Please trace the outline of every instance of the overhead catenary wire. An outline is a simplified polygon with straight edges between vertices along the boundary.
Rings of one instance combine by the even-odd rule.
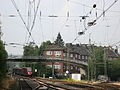
[[[97,20],[94,20],[95,22],[106,12],[119,0],[115,0],[110,6],[99,15],[100,16],[95,19]]]
[[[33,23],[30,30],[31,32],[33,28],[34,27],[37,14],[39,8],[40,2],[42,0],[39,0],[37,6],[34,16],[34,18],[32,23]]]
[[[91,8],[92,6],[87,5],[77,1],[71,0],[70,1],[70,2],[81,5],[82,6],[86,7]],[[108,12],[111,12],[120,13],[120,11],[115,11],[111,10]],[[97,8],[96,7],[97,10],[102,11],[103,11],[103,9]],[[100,0],[98,0],[98,1],[99,1]]]
[[[91,23],[91,26],[88,25],[87,28],[85,28],[83,32],[85,33],[88,29],[89,28],[95,24],[97,20],[98,20],[102,17],[100,16],[104,16],[102,15],[109,10],[118,0],[115,0],[112,4],[99,15],[96,19],[89,23]],[[72,42],[72,43],[77,40],[77,39],[80,35],[76,37]]]
[[[104,11],[105,5],[105,0],[103,0],[103,9],[103,13]],[[105,13],[104,13],[103,14],[103,18],[105,15]]]
[[[11,1],[18,13],[22,21],[26,28],[28,32],[31,37],[31,39],[33,40],[34,44],[35,42],[30,31],[29,30],[29,29],[26,24],[18,8],[14,0],[11,0]]]
[[[28,4],[29,2],[28,9],[28,14],[27,12],[28,16],[27,18],[28,18],[27,26],[30,31],[30,27],[31,17],[31,1],[29,0]],[[26,44],[28,40],[27,39],[28,37],[26,32],[25,42]]]
[[[42,0],[39,0],[37,6],[36,11],[35,9],[35,5],[34,8],[34,17],[32,23],[32,25],[30,29],[30,31],[31,33],[34,27],[37,15],[38,9],[39,9],[40,1]],[[28,40],[27,43],[29,40],[30,36],[29,34]],[[34,0],[34,4],[35,2],[35,0]]]

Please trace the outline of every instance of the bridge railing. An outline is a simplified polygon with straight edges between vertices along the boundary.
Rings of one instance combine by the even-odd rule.
[[[24,60],[25,58],[25,60],[30,59],[37,60],[38,59],[49,60],[53,60],[54,62],[54,60],[58,61],[62,61],[76,63],[86,65],[88,65],[88,63],[84,61],[82,61],[78,59],[73,59],[65,57],[52,57],[38,56],[18,56],[20,57],[15,56],[17,57],[13,57],[10,59],[20,59]],[[9,59],[11,58],[10,57],[8,58]]]
[[[73,59],[65,57],[52,57],[38,56],[24,56],[23,59],[41,59],[54,60],[64,61],[69,62],[79,63],[84,65],[88,65],[88,63],[87,62],[76,59]]]

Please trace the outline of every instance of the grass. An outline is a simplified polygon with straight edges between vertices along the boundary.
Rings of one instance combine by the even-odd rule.
[[[0,86],[0,90],[10,89],[11,86],[15,84],[16,80],[11,78],[10,76],[6,76],[6,78],[5,79],[1,81]]]
[[[73,83],[86,83],[88,82],[84,80],[80,80],[80,81],[69,78],[63,80],[65,81]]]

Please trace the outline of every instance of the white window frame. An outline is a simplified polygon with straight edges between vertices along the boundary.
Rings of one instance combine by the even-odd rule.
[[[75,54],[75,58],[79,57],[77,56],[79,55]]]
[[[70,54],[70,57],[73,57],[73,54]]]
[[[79,54],[79,59],[81,59],[81,56]]]
[[[82,55],[82,59],[85,59],[85,57],[86,56]]]
[[[52,51],[48,51],[47,50],[46,55],[52,55]]]
[[[85,59],[88,59],[88,56],[85,56]]]
[[[61,65],[54,65],[54,68],[57,69],[61,69]]]
[[[62,54],[62,52],[60,51],[54,51],[54,55],[57,56],[61,56]]]

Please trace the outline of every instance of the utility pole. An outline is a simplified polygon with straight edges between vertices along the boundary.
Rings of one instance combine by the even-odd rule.
[[[107,50],[108,49],[104,48],[104,74],[107,78]]]
[[[88,81],[91,80],[92,80],[92,81],[96,79],[96,63],[95,54],[95,50],[93,45],[91,45],[91,40],[90,35],[92,34],[89,34],[89,54],[88,67]]]
[[[89,53],[88,66],[88,83],[90,79],[90,67],[91,55],[91,43],[90,34],[89,35],[89,46],[90,48],[87,49],[89,49]]]
[[[55,66],[53,60],[52,62],[52,77],[54,80],[55,76],[55,70],[54,72]]]
[[[67,60],[66,64],[67,62],[66,66],[67,64],[66,71],[67,72],[65,72],[67,76],[68,79],[69,77],[69,66],[68,61],[69,61],[70,49],[69,50],[70,47],[68,45],[67,50]]]

